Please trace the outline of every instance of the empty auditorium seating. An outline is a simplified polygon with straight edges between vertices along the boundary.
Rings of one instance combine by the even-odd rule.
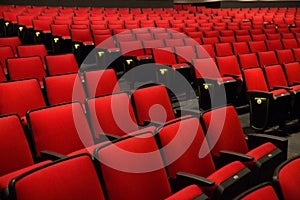
[[[19,57],[39,56],[42,60],[45,65],[44,57],[47,55],[47,51],[44,45],[42,44],[37,44],[35,45],[18,45],[17,48],[17,52]]]
[[[21,42],[19,38],[20,37],[15,37],[15,36],[13,37],[0,37],[0,45],[3,46],[11,46],[11,48],[12,48],[15,55],[17,55],[16,46],[21,44]]]
[[[233,199],[236,200],[255,200],[264,199],[266,198],[272,200],[279,200],[279,198],[272,184],[266,182],[258,185],[242,193]]]
[[[0,61],[1,67],[5,74],[6,73],[7,75],[6,59],[11,57],[15,57],[15,55],[11,46],[0,46]]]

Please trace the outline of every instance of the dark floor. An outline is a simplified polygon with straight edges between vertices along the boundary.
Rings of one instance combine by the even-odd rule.
[[[300,154],[300,132],[297,120],[295,120],[293,121],[287,122],[287,133],[289,133],[285,136],[280,135],[282,136],[280,137],[284,137],[288,139],[288,158],[295,156]],[[245,113],[247,114],[240,114],[239,117],[243,128],[246,134],[247,133],[254,133],[254,130],[250,128],[249,123],[250,122],[249,117],[249,113]],[[264,132],[267,134],[276,135],[276,131],[278,127],[272,127],[272,128]]]

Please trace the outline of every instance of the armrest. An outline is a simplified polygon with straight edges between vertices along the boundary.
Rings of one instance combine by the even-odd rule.
[[[293,82],[293,85],[300,85],[300,82]]]
[[[204,186],[213,186],[215,184],[214,181],[208,179],[203,177],[188,173],[184,172],[177,172],[176,175],[176,180],[181,183],[188,185],[195,184],[201,187]]]
[[[96,144],[101,143],[101,142],[109,140],[109,141],[113,141],[121,138],[122,137],[114,134],[106,133],[101,132],[100,137],[101,138],[96,138],[94,139]]]
[[[47,150],[44,150],[40,152],[40,158],[42,161],[47,160],[56,160],[64,158],[68,157],[67,156],[59,153]]]
[[[190,115],[194,116],[199,117],[201,114],[200,110],[193,109],[181,108],[177,108],[175,109],[176,113],[179,112],[181,116]]]
[[[223,74],[224,77],[230,77],[235,78],[239,78],[241,76],[234,74]]]
[[[151,125],[157,127],[159,127],[163,125],[163,123],[156,121],[144,120],[144,125],[142,126],[147,126]]]
[[[291,87],[283,86],[274,86],[273,89],[279,89],[292,90],[292,88]]]
[[[262,134],[248,134],[248,139],[247,141],[249,149],[252,149],[258,146],[267,142],[271,142],[272,143],[281,150],[284,154],[285,158],[287,158],[287,157],[288,139],[286,138],[281,137],[272,135]]]
[[[247,94],[248,98],[270,98],[272,97],[272,93],[271,92],[259,91],[247,91]]]
[[[227,163],[238,160],[238,161],[245,162],[251,161],[254,160],[254,157],[246,155],[246,154],[224,150],[220,151],[220,158],[223,162],[224,159],[226,162]]]

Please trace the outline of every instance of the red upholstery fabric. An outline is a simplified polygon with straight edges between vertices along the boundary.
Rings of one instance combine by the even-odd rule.
[[[160,64],[164,64],[169,65],[176,64],[177,62],[174,53],[173,49],[170,47],[166,47],[162,48],[157,48],[153,50],[153,54],[155,62],[155,63]]]
[[[8,46],[0,46],[0,62],[1,66],[5,73],[6,71],[7,73],[6,60],[5,62],[6,58],[12,57],[15,57],[15,55],[13,51],[13,48],[12,47],[7,45]],[[1,42],[1,38],[0,40]]]
[[[90,44],[88,43],[93,43],[93,39],[91,34],[90,29],[71,29],[71,31],[72,41],[76,41],[85,43]]]
[[[100,149],[96,154],[96,155],[100,161],[101,170],[106,186],[107,193],[109,199],[114,200],[125,199],[123,200],[136,199],[143,199],[147,200],[160,199],[164,199],[171,195],[171,190],[159,151],[155,141],[151,134],[144,134],[146,135],[134,137],[124,140],[118,142]],[[150,169],[151,166],[155,166],[155,169]],[[129,154],[134,152],[136,156]],[[123,149],[123,153],[119,151]]]
[[[175,47],[175,51],[177,58],[178,62],[180,63],[184,63],[186,62],[191,63],[193,58],[194,59],[197,58],[194,47],[192,46],[177,46]]]
[[[284,199],[295,200],[299,198],[299,190],[300,180],[299,176],[300,160],[299,158],[297,158],[289,162],[281,168],[278,175],[278,179],[280,184],[281,190],[283,194]]]
[[[257,52],[266,51],[267,49],[266,45],[264,41],[251,41],[250,40],[249,45],[251,52],[255,53]]]
[[[11,115],[9,116],[0,118],[0,132],[1,136],[0,152],[0,156],[2,163],[0,166],[0,177],[6,174],[14,171],[34,164],[30,149],[25,136],[22,125],[17,115]]]
[[[45,88],[47,95],[48,101],[50,105],[75,101],[79,101],[79,102],[83,103],[86,98],[85,92],[81,82],[81,80],[78,74],[77,73],[75,74],[70,74],[54,76],[45,77],[44,81],[45,83]]]
[[[143,125],[145,120],[150,120],[158,122],[163,122],[171,120],[175,118],[175,117],[169,97],[166,89],[164,85],[159,85],[157,86],[149,87],[136,90],[133,93],[133,95],[135,106],[136,111],[139,124]]]
[[[191,185],[177,192],[171,196],[165,199],[166,200],[189,200],[194,198],[199,195],[203,193],[201,189],[196,185]]]
[[[295,57],[295,61],[298,61],[299,63],[300,59],[300,48],[296,48],[292,50],[294,51],[293,52]]]
[[[285,70],[286,72],[289,85],[294,85],[295,82],[300,82],[300,64],[297,62],[292,62],[294,63],[290,63],[284,64]]]
[[[280,39],[278,40],[266,40],[267,47],[268,51],[272,51],[276,50],[283,49],[283,46],[281,41]]]
[[[11,48],[12,48],[15,55],[17,55],[16,46],[21,44],[21,42],[19,38],[20,37],[13,36],[15,37],[1,37],[0,40],[0,46],[11,46]]]
[[[276,55],[274,51],[268,51],[264,52],[258,52],[258,56],[260,63],[261,66],[275,65],[279,63],[278,62]]]
[[[147,55],[151,55],[152,53],[152,49],[155,48],[160,48],[165,47],[164,41],[161,39],[157,39],[153,40],[144,40],[143,42],[143,46],[145,49]]]
[[[241,54],[251,53],[250,52],[250,50],[248,45],[247,42],[234,42],[232,43],[234,52],[236,55]]]
[[[42,81],[42,78],[46,75],[43,64],[42,60],[39,56],[35,56],[33,57],[25,57],[11,58],[7,59],[7,66],[10,77],[13,80],[17,80],[27,78],[36,78],[40,81]]]
[[[17,50],[19,58],[20,57],[37,56],[39,56],[42,60],[44,65],[44,62],[45,64],[44,58],[47,54],[47,51],[44,45],[45,44],[36,44],[34,45],[21,45],[17,46]]]
[[[49,75],[55,75],[69,73],[75,72],[74,73],[78,72],[78,65],[75,58],[74,54],[64,54],[62,55],[55,55],[47,56],[45,57],[47,65],[47,70],[48,68]]]
[[[85,74],[85,81],[87,86],[88,96],[91,97],[100,96],[110,94],[117,92],[120,92],[120,87],[114,70],[112,69],[107,69],[105,70],[91,71],[87,71]]]
[[[117,135],[122,136],[128,133],[139,130],[132,106],[129,100],[129,96],[125,93],[119,93],[121,94],[116,94],[97,98],[88,100],[87,106],[93,127],[93,131],[96,137],[99,137],[101,133],[108,133]]]
[[[198,45],[196,46],[196,50],[198,58],[204,58],[213,57],[213,59],[216,55],[215,56],[214,46],[211,44],[206,44],[202,45]]]
[[[2,176],[0,176],[0,190],[1,190],[8,186],[9,182],[14,178],[24,173],[43,165],[48,163],[51,161],[46,161],[36,164],[28,166],[24,168],[18,169],[20,170],[13,171],[10,173],[6,174]]]
[[[16,181],[15,185],[15,189],[17,196],[25,200],[34,200],[43,199],[47,200],[54,199],[87,199],[104,200],[104,196],[102,190],[96,171],[90,158],[86,156],[80,156],[57,163],[38,170],[29,174],[22,178]]]
[[[245,167],[242,163],[238,161],[233,161],[235,162],[230,163],[219,169],[209,176],[207,178],[214,181],[215,183],[214,187],[205,188],[204,191],[204,192],[210,196],[212,195],[212,191],[213,191],[215,187],[230,177],[235,175],[236,173],[245,168]]]
[[[299,48],[297,47],[299,47],[296,39],[283,39],[282,42],[285,49]]]
[[[216,43],[215,46],[216,50],[216,54],[219,56],[229,56],[233,55],[233,51],[232,48],[231,43]]]
[[[142,42],[138,40],[134,40],[136,41],[123,41],[119,43],[120,47],[121,50],[123,55],[128,56],[141,56],[145,55],[145,53],[144,49],[142,45]]]
[[[201,176],[206,177],[213,173],[215,169],[211,155],[209,153],[200,159],[199,155],[199,151],[201,147],[204,153],[205,151],[209,152],[208,148],[209,148],[204,136],[204,134],[198,119],[194,118],[190,118],[168,125],[158,130],[160,140],[162,147],[162,149],[166,164],[168,164],[168,168],[169,176],[176,179],[176,172],[186,172]]]
[[[274,65],[270,66],[267,66],[265,69],[267,80],[269,87],[272,91],[274,88],[274,86],[288,86],[288,84],[286,80],[284,72],[281,66],[279,65]]]
[[[261,91],[268,92],[268,88],[266,82],[261,68],[251,68],[253,69],[248,69],[244,71],[244,75],[246,83],[246,84],[248,91]]]
[[[195,69],[196,78],[221,78],[221,76],[214,59],[210,58],[204,58],[200,59],[194,59],[193,61],[193,65]]]
[[[219,151],[223,150],[227,150],[241,153],[246,154],[248,151],[248,149],[244,134],[238,116],[234,107],[232,106],[223,107],[206,112],[202,115],[205,124],[206,130],[210,133],[207,137],[208,144],[212,149],[212,155],[219,156]],[[213,141],[218,141],[213,145],[209,143]],[[221,123],[213,123],[217,121]],[[213,122],[211,121],[213,118]]]
[[[271,185],[266,185],[266,186],[259,188],[254,191],[253,191],[245,196],[240,199],[242,200],[255,200],[264,199],[277,200],[279,199],[275,191]]]
[[[239,55],[240,63],[242,69],[250,68],[254,67],[258,67],[259,65],[257,57],[255,53],[249,53],[251,54],[247,54]]]
[[[285,63],[289,63],[294,62],[294,57],[291,49],[284,49],[282,50],[278,50],[276,51],[278,58],[279,63],[281,64]]]
[[[231,56],[218,57],[216,58],[220,72],[223,77],[227,74],[231,74],[239,76],[237,78],[233,77],[237,80],[241,80],[242,78],[239,63],[236,56],[235,55],[231,55]]]
[[[255,162],[262,157],[268,154],[272,151],[276,149],[277,147],[271,143],[270,142],[266,142],[268,143],[265,143],[254,149],[248,152],[247,155],[255,157],[254,158],[253,163]]]
[[[26,112],[29,110],[36,108],[44,107],[46,105],[38,82],[36,79],[29,79],[31,80],[14,81],[12,82],[0,83],[0,114],[2,114],[17,113],[20,117],[24,117]]]
[[[2,68],[1,67],[1,63],[0,65],[0,82],[8,81],[7,80],[7,79]]]
[[[31,129],[34,139],[36,150],[37,155],[40,155],[40,151],[45,150],[49,150],[63,154],[68,154],[74,151],[90,146],[94,144],[91,132],[90,132],[88,124],[81,106],[79,103],[74,103],[72,104],[65,104],[60,106],[56,106],[30,112],[28,116],[29,117]]]

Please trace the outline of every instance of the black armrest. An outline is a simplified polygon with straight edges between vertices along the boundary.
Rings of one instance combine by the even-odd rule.
[[[254,157],[246,155],[246,154],[224,150],[223,150],[219,152],[220,154],[220,159],[223,160],[223,158],[226,162],[227,163],[238,160],[238,161],[245,162],[251,161],[254,160]]]
[[[284,154],[285,158],[287,158],[287,157],[288,139],[286,138],[281,137],[272,135],[262,134],[248,134],[248,139],[247,141],[249,149],[252,149],[267,142],[271,142],[272,143],[281,150]]]
[[[270,98],[272,97],[272,93],[271,92],[257,91],[247,91],[247,94],[248,98],[252,99],[253,98]]]
[[[293,82],[293,85],[300,85],[300,82]]]
[[[274,86],[273,89],[279,89],[292,90],[292,88],[291,87],[283,86]]]
[[[96,138],[94,139],[96,144],[100,143],[101,142],[109,140],[109,141],[113,141],[121,138],[122,137],[114,134],[106,133],[101,132],[100,137],[101,138]]]
[[[213,186],[215,184],[214,181],[208,179],[203,177],[188,173],[184,172],[177,172],[176,175],[176,180],[181,183],[189,185],[194,184],[195,184],[201,187],[204,186]]]
[[[241,76],[234,74],[223,74],[224,77],[230,77],[235,78],[239,78]]]
[[[177,114],[177,112],[180,112],[181,116],[190,115],[197,117],[200,117],[201,113],[200,110],[194,109],[178,108],[175,109]]]
[[[42,161],[47,160],[55,160],[62,159],[67,157],[66,155],[51,151],[47,150],[44,150],[40,152],[40,158]]]

